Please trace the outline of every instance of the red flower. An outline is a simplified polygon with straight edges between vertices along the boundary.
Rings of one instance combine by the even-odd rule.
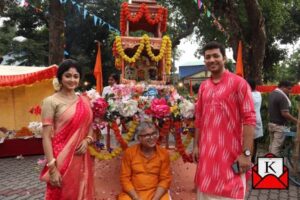
[[[29,110],[30,113],[36,115],[40,115],[41,113],[41,107],[38,105],[34,106]]]
[[[95,118],[98,117],[102,118],[106,112],[109,105],[105,100],[104,98],[99,98],[94,102],[93,103],[93,113]]]
[[[154,99],[151,103],[151,111],[152,111],[154,116],[157,118],[162,118],[170,115],[170,108],[167,104],[167,101],[164,99]]]

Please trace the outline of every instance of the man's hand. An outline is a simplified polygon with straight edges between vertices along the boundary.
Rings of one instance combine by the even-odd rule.
[[[193,148],[192,156],[193,160],[194,163],[198,164],[199,154],[199,150],[197,146]]]
[[[247,157],[243,154],[242,154],[235,160],[237,161],[239,165],[239,169],[240,173],[246,173],[251,167],[251,156]]]

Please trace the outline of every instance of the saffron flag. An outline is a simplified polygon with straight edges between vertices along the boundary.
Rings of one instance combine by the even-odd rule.
[[[96,60],[94,68],[94,74],[96,81],[96,88],[97,92],[102,93],[103,85],[102,72],[102,68],[101,53],[100,42],[97,42],[97,49],[98,47],[97,51]]]
[[[236,74],[242,77],[244,77],[243,63],[242,54],[242,43],[243,42],[239,41],[238,48],[237,56],[236,67]]]

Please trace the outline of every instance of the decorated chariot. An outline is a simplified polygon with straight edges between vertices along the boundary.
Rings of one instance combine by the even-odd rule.
[[[137,124],[142,120],[150,120],[154,122],[158,129],[160,134],[159,143],[169,149],[173,149],[171,156],[171,160],[175,160],[181,156],[184,161],[191,162],[192,160],[191,155],[186,150],[192,140],[194,132],[193,122],[194,114],[194,100],[191,98],[186,98],[178,94],[176,88],[168,83],[171,68],[172,48],[171,39],[166,35],[162,36],[166,32],[167,26],[167,17],[168,13],[167,9],[162,6],[157,4],[155,0],[133,0],[130,3],[124,2],[121,7],[120,22],[120,29],[121,35],[116,37],[113,46],[113,54],[115,58],[115,67],[121,71],[121,84],[117,85],[112,88],[112,93],[103,98],[94,90],[88,91],[87,94],[90,98],[93,106],[93,110],[95,118],[94,123],[94,129],[97,134],[106,132],[106,140],[103,142],[96,142],[95,145],[90,147],[91,154],[101,160],[108,160],[120,154],[129,144],[133,139]],[[111,142],[111,133],[120,145],[112,147]]]

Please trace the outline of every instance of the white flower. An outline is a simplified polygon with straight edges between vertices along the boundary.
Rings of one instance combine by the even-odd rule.
[[[181,116],[183,116],[185,118],[193,118],[194,116],[195,109],[195,105],[191,102],[189,100],[183,99],[183,100],[180,104],[179,102],[179,107]]]
[[[35,122],[30,122],[28,126],[28,129],[37,137],[41,137],[42,131],[42,122],[33,121]]]
[[[119,102],[118,104],[118,102],[113,100],[114,99],[108,99],[108,101],[107,101],[109,105],[109,111],[112,112],[117,111],[118,107]]]
[[[89,98],[90,98],[92,104],[96,99],[101,97],[98,92],[94,89],[92,89],[86,92],[86,93]]]
[[[130,117],[134,115],[138,110],[138,105],[137,101],[130,99],[128,100],[124,100],[119,104],[118,109],[119,113],[123,116],[126,117]]]

